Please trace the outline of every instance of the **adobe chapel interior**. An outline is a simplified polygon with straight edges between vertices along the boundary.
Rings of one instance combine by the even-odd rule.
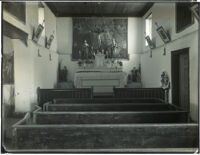
[[[2,2],[2,126],[3,144],[6,151],[27,150],[38,151],[60,149],[69,149],[78,151],[88,149],[86,152],[95,149],[116,151],[122,150],[126,152],[138,148],[187,148],[183,152],[198,147],[198,70],[199,4],[195,3],[153,2],[105,2]]]

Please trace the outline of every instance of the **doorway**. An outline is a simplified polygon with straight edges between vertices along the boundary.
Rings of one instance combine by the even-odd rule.
[[[188,111],[190,110],[189,99],[189,48],[185,48],[183,49],[182,49],[174,51],[171,52],[171,57],[172,83],[172,103],[181,108],[184,110]]]

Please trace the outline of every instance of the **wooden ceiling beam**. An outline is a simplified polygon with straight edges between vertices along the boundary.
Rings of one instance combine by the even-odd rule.
[[[117,2],[113,3],[109,2],[78,2],[80,3],[70,2],[71,3],[57,2],[52,3],[50,2],[46,2],[49,7],[56,16],[61,17],[84,17],[88,16],[106,17],[104,16],[111,17],[129,17],[127,16],[139,17],[143,16],[143,14],[154,4],[152,3],[131,3]]]

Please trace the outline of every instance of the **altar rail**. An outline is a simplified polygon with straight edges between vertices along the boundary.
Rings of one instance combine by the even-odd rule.
[[[160,99],[164,101],[165,99],[165,92],[163,88],[114,88],[114,96],[117,98],[145,98],[143,99],[148,98],[153,98]]]
[[[92,88],[81,88],[65,89],[42,89],[38,88],[38,100],[39,106],[41,106],[42,107],[45,102],[52,101],[53,99],[60,98],[92,98],[93,96],[93,92]]]

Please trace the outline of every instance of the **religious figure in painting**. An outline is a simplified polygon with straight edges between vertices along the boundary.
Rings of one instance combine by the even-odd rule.
[[[83,57],[81,58],[85,59],[88,59],[89,57],[89,45],[86,40],[84,40],[83,49]]]
[[[72,56],[73,60],[84,59],[94,59],[95,55],[96,53],[97,55],[97,50],[98,50],[104,54],[106,58],[122,58],[127,59],[128,57],[127,44],[127,19],[122,19],[102,18],[74,18],[73,21],[73,49]]]
[[[112,43],[112,56],[114,56],[115,58],[117,51],[116,53],[117,45],[115,38],[113,38]]]
[[[109,31],[108,27],[106,27],[104,32],[100,34],[101,46],[102,49],[106,51],[108,51],[108,58],[112,58],[112,54],[113,56],[112,51],[112,35]]]

